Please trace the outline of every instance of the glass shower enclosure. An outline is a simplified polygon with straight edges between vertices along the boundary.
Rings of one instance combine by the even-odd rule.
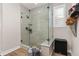
[[[40,47],[40,44],[42,44],[42,42],[46,41],[44,40],[51,41],[53,36],[52,31],[53,33],[52,27],[53,29],[52,22],[52,10],[51,12],[52,9],[50,5],[51,4],[44,4],[44,2],[41,6],[31,9],[25,10],[25,13],[23,10],[21,13],[21,38],[22,46],[27,46],[25,47],[31,46],[32,47],[33,46]]]

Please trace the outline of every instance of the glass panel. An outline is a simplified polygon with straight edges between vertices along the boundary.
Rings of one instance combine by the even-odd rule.
[[[53,13],[52,8],[52,4],[49,4],[49,38],[51,43],[54,39],[53,38]]]
[[[27,10],[22,6],[21,9],[21,41],[23,46],[29,45],[29,31],[25,29],[27,28],[25,27],[28,27],[29,21],[28,17],[29,15],[29,11]]]
[[[40,7],[39,7],[31,10],[31,14],[32,26],[33,32],[31,36],[31,45],[34,46],[40,46],[41,43],[47,39],[48,39],[48,16],[49,18],[48,13],[47,5],[45,5]]]
[[[30,46],[34,46],[39,47],[41,43],[48,39],[48,35],[49,35],[49,39],[52,39],[52,15],[51,8],[47,8],[48,6],[48,4],[44,4],[41,6],[37,7],[30,10],[30,13],[29,10],[27,10],[23,8],[21,8],[21,40],[23,45],[26,46],[24,45]],[[26,27],[29,28],[29,23],[30,24],[32,24],[30,27],[32,29],[32,33],[29,34],[28,28],[27,30]],[[29,15],[29,19],[28,17]],[[30,38],[29,36],[30,34]]]

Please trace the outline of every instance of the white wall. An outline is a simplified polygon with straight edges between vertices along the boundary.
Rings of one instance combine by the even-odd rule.
[[[2,37],[3,37],[2,41],[3,39],[2,44],[2,50],[7,50],[13,48],[17,46],[20,46],[20,9],[19,4],[11,3],[3,3],[3,7],[2,5],[3,9],[3,32]]]
[[[79,56],[79,21],[78,19],[77,30],[77,37],[75,37],[69,27],[70,26],[67,27],[69,31],[69,35],[71,39],[71,47],[72,55],[75,56]],[[71,7],[73,3],[72,4],[68,4],[68,9],[71,8]]]
[[[72,52],[74,56],[79,56],[79,20],[78,18],[77,30],[77,37],[72,36],[73,38],[73,45]]]
[[[1,36],[2,32],[1,34],[2,30],[1,32],[2,26],[2,4],[0,2],[0,52],[1,50],[1,46],[2,45],[1,42],[2,44],[1,39],[2,41]]]
[[[72,33],[71,31],[72,44],[72,55],[75,56],[79,56],[79,20],[78,18],[77,27],[77,37],[75,37]],[[73,4],[70,4],[70,8],[71,6]]]

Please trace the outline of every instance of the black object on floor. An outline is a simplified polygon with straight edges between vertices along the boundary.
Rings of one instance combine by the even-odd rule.
[[[32,55],[35,56],[41,56],[41,52],[35,48],[32,48]]]
[[[54,42],[56,43],[54,43],[55,45],[54,52],[59,53],[60,53],[67,56],[67,40],[63,39],[56,38]]]

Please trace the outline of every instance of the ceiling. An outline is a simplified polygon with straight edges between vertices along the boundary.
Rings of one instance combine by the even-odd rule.
[[[46,4],[44,3],[22,3],[23,6],[29,9],[35,8],[39,6]]]

